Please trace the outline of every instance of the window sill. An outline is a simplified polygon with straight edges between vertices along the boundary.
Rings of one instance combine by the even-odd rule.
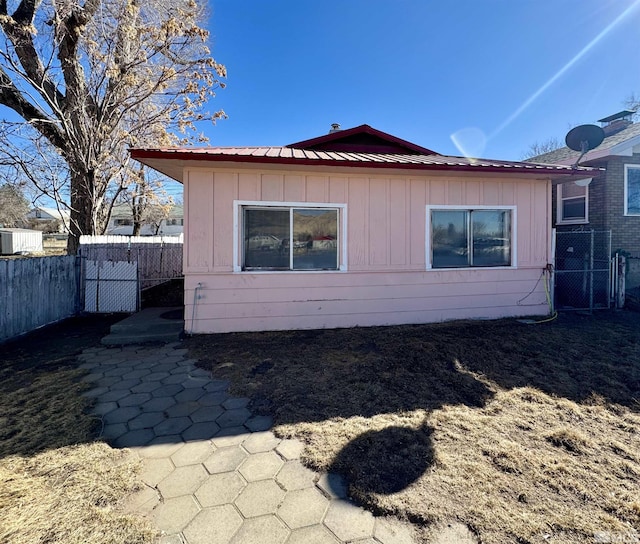
[[[240,268],[234,267],[233,273],[244,274],[313,274],[332,274],[348,272],[346,268],[342,268],[337,270],[244,270]]]
[[[582,225],[589,224],[589,220],[575,220],[571,221],[556,221],[555,225]]]
[[[513,270],[517,269],[517,266],[512,265],[510,266],[499,266],[491,267],[493,266],[481,267],[442,267],[436,268],[429,266],[425,269],[428,271],[457,271],[455,272],[464,271],[476,271],[499,270]]]

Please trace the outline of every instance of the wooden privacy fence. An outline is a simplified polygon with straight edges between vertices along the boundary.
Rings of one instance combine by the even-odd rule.
[[[17,259],[0,259],[0,342],[62,319],[72,316],[77,312],[80,292],[77,269],[79,262],[75,256],[49,257]]]

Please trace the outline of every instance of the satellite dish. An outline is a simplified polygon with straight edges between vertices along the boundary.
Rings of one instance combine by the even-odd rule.
[[[570,149],[584,153],[597,147],[601,144],[605,136],[603,129],[600,126],[587,124],[578,126],[569,131],[565,139],[566,144]]]
[[[572,150],[581,152],[573,167],[577,167],[583,156],[589,151],[599,146],[604,140],[605,134],[602,128],[596,125],[585,124],[575,127],[568,132],[565,139],[566,145]]]

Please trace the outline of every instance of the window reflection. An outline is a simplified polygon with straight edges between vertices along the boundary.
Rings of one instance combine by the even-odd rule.
[[[432,210],[431,218],[432,267],[437,268],[477,267],[494,266],[511,266],[511,213],[507,210]]]
[[[338,210],[334,209],[276,208],[245,208],[244,213],[244,269],[319,270],[338,270]]]

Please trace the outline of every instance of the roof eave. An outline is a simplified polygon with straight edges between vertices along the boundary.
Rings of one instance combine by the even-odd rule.
[[[368,162],[349,160],[336,161],[331,159],[319,159],[284,157],[276,157],[241,155],[213,155],[209,154],[178,151],[167,152],[162,150],[131,149],[131,157],[143,163],[147,160],[188,161],[196,161],[218,163],[231,163],[311,166],[361,168],[392,170],[430,171],[492,173],[520,175],[551,179],[581,179],[601,172],[598,168],[558,169],[548,165],[539,165],[521,168],[511,166],[481,165],[403,163],[391,162]],[[182,179],[172,176],[176,180],[182,182]]]

